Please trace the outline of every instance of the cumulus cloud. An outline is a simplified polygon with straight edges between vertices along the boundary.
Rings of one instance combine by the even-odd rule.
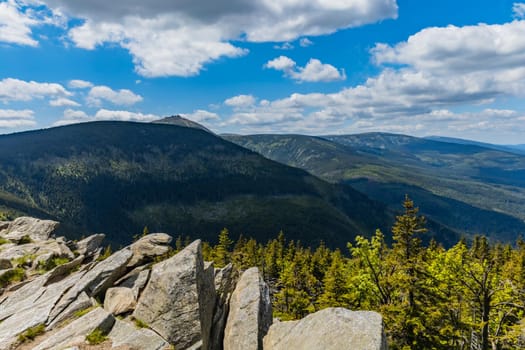
[[[67,98],[56,98],[58,99],[51,100],[49,103],[49,105],[55,107],[74,106],[80,106],[80,104],[75,101],[72,100]]]
[[[525,18],[525,3],[514,3],[513,6],[513,14],[515,18],[521,19]]]
[[[39,42],[32,37],[32,28],[36,26],[46,25],[61,26],[65,25],[65,19],[59,11],[55,11],[40,7],[41,3],[38,1],[9,0],[0,2],[0,42],[37,47]]]
[[[33,81],[27,81],[11,78],[6,78],[0,81],[0,101],[4,102],[17,101],[30,101],[34,99],[41,99],[47,97],[69,96],[73,95],[62,86],[62,85],[54,83],[41,83]]]
[[[463,130],[473,135],[477,132],[490,132],[490,128],[510,134],[525,128],[520,121],[524,114],[515,111],[494,108],[500,99],[524,98],[525,91],[525,21],[515,21],[496,25],[479,24],[475,26],[427,28],[394,45],[378,44],[371,50],[372,59],[381,71],[360,85],[348,87],[333,93],[292,94],[287,97],[272,101],[263,100],[254,108],[234,108],[231,115],[224,123],[228,126],[236,125],[249,132],[259,129],[269,132],[303,132],[312,133],[345,131],[350,132],[379,130],[401,132],[441,134],[445,132],[451,135]],[[267,63],[266,67],[280,70],[290,77],[299,72],[295,62],[285,55]],[[481,111],[469,113],[454,113],[455,106],[469,107],[473,110],[479,110],[481,106],[488,106]],[[439,131],[445,123],[450,129]]]
[[[87,99],[88,103],[95,106],[101,105],[102,101],[107,101],[112,103],[116,105],[132,105],[139,102],[143,100],[141,96],[134,93],[130,90],[126,89],[122,89],[117,91],[110,88],[106,86],[96,86],[91,88],[88,94]]]
[[[314,44],[310,39],[306,38],[301,38],[299,42],[299,43],[301,47],[306,47],[310,46]]]
[[[251,95],[239,95],[226,99],[224,102],[225,105],[232,107],[247,107],[251,106],[255,103],[256,99]]]
[[[136,0],[114,0],[109,7],[106,2],[101,0],[86,1],[82,0],[44,0],[48,6],[68,14],[72,17],[84,19],[83,23],[69,31],[69,37],[77,47],[92,49],[106,43],[115,43],[128,50],[132,56],[138,73],[150,77],[175,75],[180,76],[189,76],[198,74],[206,63],[225,57],[236,57],[246,54],[246,50],[231,43],[232,41],[263,42],[289,42],[306,35],[313,36],[332,33],[338,30],[375,22],[384,19],[397,17],[397,5],[395,0],[375,0],[311,1],[306,3],[293,0],[274,1],[226,0],[212,1],[205,0],[187,1],[152,0],[147,2]]]
[[[215,121],[220,119],[219,115],[217,113],[211,112],[204,110],[197,110],[192,113],[186,114],[181,114],[182,117],[189,119],[196,122],[204,122]]]
[[[36,125],[34,118],[34,111],[27,109],[22,110],[4,109],[0,109],[0,128],[5,129],[9,128],[28,127]]]
[[[323,64],[320,60],[312,58],[309,61],[304,67],[297,66],[296,62],[285,56],[280,56],[266,63],[263,67],[283,71],[286,76],[300,82],[327,82],[344,80],[346,79],[346,75],[343,69],[339,70],[330,64]]]
[[[107,120],[126,121],[149,122],[160,119],[159,115],[149,114],[145,114],[138,112],[133,112],[122,110],[113,110],[101,109],[97,111],[94,117],[95,120]]]
[[[159,115],[150,114],[146,114],[138,112],[134,112],[123,110],[114,110],[100,109],[93,115],[88,115],[85,111],[79,110],[68,109],[64,111],[63,118],[55,122],[52,126],[59,126],[84,122],[97,121],[125,121],[148,122],[160,119]]]
[[[88,81],[82,80],[71,80],[70,82],[69,80],[68,86],[72,89],[84,89],[89,88],[94,86],[94,84]]]

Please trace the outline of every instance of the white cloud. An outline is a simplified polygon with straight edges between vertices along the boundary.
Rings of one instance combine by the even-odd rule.
[[[80,106],[80,104],[75,101],[72,100],[67,98],[56,98],[58,99],[51,100],[49,103],[49,105],[54,107],[73,106]]]
[[[73,89],[84,89],[89,88],[94,86],[94,84],[88,81],[82,80],[71,80],[70,82],[69,80],[68,86]]]
[[[264,66],[265,68],[269,68],[277,70],[285,71],[292,70],[296,67],[296,62],[286,56],[280,56],[276,58],[267,62]]]
[[[38,42],[31,37],[32,32],[31,27],[37,24],[37,21],[36,21],[25,14],[19,9],[18,5],[14,0],[3,2],[0,3],[0,42],[4,42],[30,46],[37,46]]]
[[[247,107],[251,106],[255,103],[256,99],[251,95],[239,95],[226,99],[224,102],[225,105],[233,107]]]
[[[22,110],[4,109],[0,109],[0,128],[4,129],[8,128],[29,127],[36,125],[34,118],[34,111],[27,109]]]
[[[94,119],[97,120],[106,120],[127,121],[148,122],[160,119],[159,115],[149,114],[145,114],[137,112],[133,112],[122,110],[113,110],[101,109],[95,114]]]
[[[514,17],[520,19],[524,19],[525,17],[525,3],[514,3],[513,6],[513,13]]]
[[[309,61],[304,67],[298,67],[295,61],[285,56],[281,56],[266,63],[264,67],[273,69],[283,71],[286,76],[300,82],[327,82],[344,80],[346,79],[346,75],[343,69],[339,70],[330,64],[323,64],[320,60],[312,58]]]
[[[72,94],[61,85],[54,83],[40,83],[33,81],[29,81],[29,82],[17,79],[10,78],[6,78],[0,81],[0,101],[4,102],[17,101],[29,101],[35,99],[40,99],[46,97],[70,96]]]
[[[85,112],[80,110],[66,109],[63,113],[63,118],[53,123],[53,126],[60,126],[79,123],[83,122],[87,122],[92,120]]]
[[[299,43],[301,47],[306,47],[310,46],[314,44],[310,39],[306,38],[301,38],[299,42]]]
[[[192,113],[186,114],[182,114],[181,116],[183,117],[199,123],[202,122],[206,122],[218,120],[220,119],[219,115],[216,113],[211,112],[204,110],[197,110]]]
[[[285,50],[290,50],[294,49],[294,45],[289,42],[285,42],[279,45],[279,44],[274,45],[274,49]]]
[[[82,24],[70,30],[69,37],[77,47],[92,49],[105,43],[115,43],[128,50],[132,56],[138,73],[150,77],[175,75],[180,76],[189,76],[198,74],[206,63],[225,57],[236,57],[246,54],[246,50],[235,46],[230,41],[265,42],[289,42],[306,35],[311,36],[328,34],[344,28],[354,27],[388,18],[397,18],[397,5],[395,0],[372,0],[312,1],[307,3],[294,0],[273,1],[227,0],[212,1],[204,0],[186,1],[154,0],[145,2],[137,0],[114,0],[109,7],[106,2],[101,0],[88,1],[82,0],[44,0],[50,7],[57,8],[73,17],[85,20]]]
[[[94,115],[90,116],[86,112],[79,110],[68,109],[64,111],[63,118],[55,122],[52,126],[59,126],[84,122],[107,120],[116,121],[125,121],[148,122],[160,119],[159,116],[152,114],[147,114],[122,110],[115,110],[99,109]]]
[[[8,119],[12,118],[27,119],[33,119],[34,117],[34,111],[27,109],[22,110],[4,109],[0,109],[0,119]]]
[[[127,89],[123,89],[116,91],[106,86],[96,86],[91,88],[87,97],[87,100],[89,104],[96,106],[100,105],[103,101],[107,101],[112,103],[116,105],[132,105],[139,102],[144,99],[139,95],[138,95]]]
[[[54,11],[40,7],[40,1],[22,0],[8,0],[0,2],[0,42],[37,47],[39,42],[32,37],[32,28],[36,26],[47,25],[59,26],[63,27],[65,23],[65,19],[59,11]]]

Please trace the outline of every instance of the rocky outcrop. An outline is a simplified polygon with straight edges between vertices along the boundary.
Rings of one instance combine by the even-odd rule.
[[[205,350],[209,348],[209,341],[215,298],[215,294],[213,270],[209,269],[205,270],[202,255],[200,241],[196,241],[168,260],[155,264],[152,269],[150,279],[143,293],[133,314],[134,317],[144,322],[166,340],[177,348],[186,349],[198,343],[203,343],[201,348]]]
[[[230,300],[230,308],[224,333],[224,340],[223,342],[224,350],[253,350],[262,349],[263,338],[268,330],[272,322],[272,311],[268,287],[262,278],[259,273],[258,268],[254,267],[245,271],[240,278]]]
[[[386,343],[380,314],[371,312],[354,312],[339,308],[324,310],[298,321],[273,323],[269,291],[257,268],[249,268],[240,277],[231,264],[215,270],[212,262],[203,262],[201,241],[195,241],[173,256],[169,246],[172,238],[165,234],[146,235],[136,242],[103,259],[99,255],[103,234],[93,235],[76,243],[60,237],[52,237],[54,224],[23,218],[16,225],[11,222],[0,226],[2,236],[14,237],[12,241],[0,245],[0,255],[11,257],[0,260],[0,275],[2,283],[0,291],[0,349],[13,350],[18,348],[20,335],[33,328],[45,332],[29,344],[24,344],[22,349],[84,349],[87,335],[96,330],[106,336],[101,348],[148,350],[152,349],[219,350],[340,349],[385,350]],[[30,233],[31,229],[41,230],[37,233]]]
[[[7,228],[1,231],[0,232],[0,236],[4,238],[17,243],[25,239],[29,239],[33,241],[44,241],[48,240],[59,225],[58,221],[44,220],[28,217],[19,217],[8,224]]]
[[[299,321],[278,322],[273,324],[264,339],[264,350],[285,350],[289,349],[320,350],[350,350],[354,349],[367,350],[388,350],[381,315],[375,312],[361,311],[352,311],[342,308],[328,308],[307,316]]]

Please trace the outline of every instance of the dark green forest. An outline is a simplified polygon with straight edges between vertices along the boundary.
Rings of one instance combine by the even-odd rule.
[[[283,232],[265,244],[243,237],[235,242],[231,240],[227,229],[222,230],[215,245],[204,244],[205,259],[213,260],[217,268],[231,262],[239,270],[254,266],[259,266],[270,286],[275,317],[285,320],[298,319],[323,308],[340,306],[355,310],[373,310],[382,313],[391,349],[516,349],[525,347],[524,323],[525,319],[525,241],[520,239],[514,244],[492,244],[486,237],[477,236],[471,241],[461,240],[448,249],[434,241],[424,246],[421,241],[427,233],[425,219],[407,196],[403,204],[404,212],[398,216],[390,232],[384,233],[379,230],[369,239],[359,236],[343,250],[333,250],[322,244],[313,249],[293,240],[287,240]],[[176,245],[180,249],[182,243],[179,237]],[[387,244],[387,238],[391,238],[393,244]]]

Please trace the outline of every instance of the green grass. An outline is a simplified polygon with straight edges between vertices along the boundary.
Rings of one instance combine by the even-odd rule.
[[[100,306],[100,304],[97,304],[81,310],[79,310],[74,313],[74,317],[77,318],[79,318],[85,315],[96,308]]]
[[[133,321],[136,327],[139,328],[149,328],[149,326],[143,321],[137,318],[133,318]]]
[[[4,238],[0,237],[0,245],[6,244],[11,242],[10,241]]]
[[[58,266],[62,265],[71,261],[67,258],[61,257],[56,257],[44,262],[39,262],[38,266],[38,270],[41,272],[46,272],[51,270]]]
[[[18,335],[18,340],[22,343],[30,341],[34,339],[39,335],[44,333],[45,331],[45,325],[43,324],[39,324],[39,325],[29,328],[25,331],[22,333]]]
[[[87,335],[85,339],[90,345],[94,345],[99,344],[103,342],[108,339],[107,335],[99,328],[97,328]]]
[[[11,284],[11,283],[21,281],[25,279],[25,270],[17,267],[12,270],[5,273],[1,276],[0,277],[0,288],[3,288]]]

